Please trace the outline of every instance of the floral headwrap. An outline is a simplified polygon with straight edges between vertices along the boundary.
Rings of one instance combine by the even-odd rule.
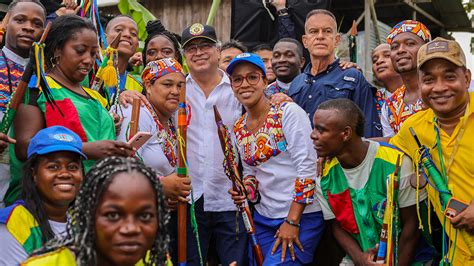
[[[166,58],[158,60],[149,62],[145,68],[142,73],[142,81],[145,82],[147,81],[151,83],[157,79],[158,79],[165,75],[176,72],[184,74],[182,67],[176,59],[172,58]]]
[[[391,44],[393,40],[398,34],[406,32],[410,32],[418,36],[426,42],[431,41],[431,36],[430,32],[426,26],[420,22],[412,20],[405,20],[401,22],[400,22],[395,26],[393,28],[387,37],[386,40],[388,44]]]

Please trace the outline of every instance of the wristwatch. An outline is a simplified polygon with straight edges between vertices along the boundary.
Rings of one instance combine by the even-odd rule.
[[[277,13],[278,16],[284,16],[289,15],[288,10],[288,8],[285,8],[278,10]]]

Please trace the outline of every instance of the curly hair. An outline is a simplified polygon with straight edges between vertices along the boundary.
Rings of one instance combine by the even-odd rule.
[[[68,221],[66,237],[61,240],[53,240],[49,242],[39,251],[35,254],[42,254],[63,247],[67,247],[75,252],[77,265],[97,265],[95,221],[96,211],[101,197],[115,177],[120,173],[132,173],[137,172],[143,174],[149,181],[156,193],[156,208],[159,232],[156,237],[148,256],[142,260],[145,265],[164,265],[169,242],[168,224],[170,216],[165,206],[165,199],[161,184],[158,181],[156,172],[152,169],[144,165],[140,160],[133,158],[116,157],[114,156],[102,160],[92,167],[86,175],[72,211],[71,219]]]
[[[181,65],[182,63],[182,58],[180,40],[182,38],[178,35],[167,30],[166,29],[159,19],[153,21],[149,21],[146,26],[146,31],[148,35],[145,41],[142,57],[143,55],[143,61],[146,65],[146,54],[148,47],[149,42],[156,37],[162,36],[169,40],[173,45],[176,54],[176,58]]]

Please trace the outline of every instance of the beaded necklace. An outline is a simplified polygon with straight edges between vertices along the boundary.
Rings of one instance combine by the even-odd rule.
[[[156,125],[157,131],[157,138],[166,157],[171,166],[174,167],[176,166],[177,158],[176,154],[177,142],[176,130],[170,118],[168,121],[169,130],[166,130],[160,121],[153,106],[147,101],[145,104],[145,106],[151,114]]]

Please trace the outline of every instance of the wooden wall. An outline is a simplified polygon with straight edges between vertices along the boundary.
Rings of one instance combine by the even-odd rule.
[[[181,34],[184,28],[196,22],[205,23],[207,19],[211,5],[212,0],[145,0],[140,3],[163,22],[164,26],[169,30],[176,33]],[[222,0],[214,22],[214,26],[219,40],[224,41],[228,40],[230,37],[231,15],[231,0]]]

